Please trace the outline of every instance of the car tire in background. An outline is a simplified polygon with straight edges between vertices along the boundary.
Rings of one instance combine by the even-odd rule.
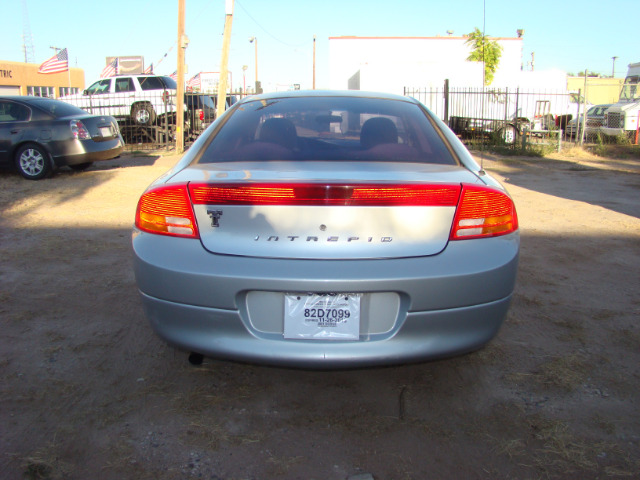
[[[131,115],[133,122],[138,125],[151,125],[155,122],[156,116],[155,112],[152,105],[148,103],[139,103],[132,106]]]
[[[516,129],[513,125],[506,125],[499,130],[498,133],[499,138],[507,145],[512,145],[516,142],[518,133]]]
[[[41,146],[34,144],[25,144],[18,149],[15,156],[15,161],[16,167],[21,175],[25,178],[31,180],[39,180],[47,177],[51,175],[53,170],[50,158],[48,152]]]

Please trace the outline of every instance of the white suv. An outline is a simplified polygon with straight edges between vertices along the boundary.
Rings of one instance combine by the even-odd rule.
[[[91,113],[114,116],[120,121],[129,119],[134,123],[140,125],[152,125],[159,116],[175,112],[176,81],[168,76],[142,75],[129,75],[127,76],[116,76],[99,80],[94,83],[81,93],[61,97],[60,100],[67,102]]]

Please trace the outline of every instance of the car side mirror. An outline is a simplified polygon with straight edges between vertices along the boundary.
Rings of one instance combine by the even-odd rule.
[[[85,96],[89,95],[88,94],[88,90],[84,89],[86,90],[83,90],[82,94]]]

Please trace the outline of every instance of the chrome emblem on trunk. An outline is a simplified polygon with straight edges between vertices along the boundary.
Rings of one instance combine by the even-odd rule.
[[[264,238],[257,234],[253,239],[255,241],[277,242],[282,241],[287,241],[292,242],[297,241],[316,242],[324,241],[332,243],[341,242],[353,243],[356,242],[363,241],[367,243],[378,243],[389,243],[393,241],[393,237],[386,236],[378,238],[368,237],[362,239],[356,236],[341,237],[339,236],[330,236],[323,238],[316,236],[311,236],[303,237],[290,235],[288,236],[270,235]]]
[[[219,221],[220,218],[223,214],[222,210],[207,210],[207,214],[211,217],[212,222],[211,225],[213,227],[218,227],[220,226]]]

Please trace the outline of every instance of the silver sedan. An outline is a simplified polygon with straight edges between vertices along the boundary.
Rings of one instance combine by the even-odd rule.
[[[406,97],[355,92],[313,92],[267,94],[249,97],[235,104],[198,139],[175,167],[153,183],[139,199],[133,235],[135,274],[147,317],[156,333],[169,343],[194,354],[193,358],[210,357],[265,364],[310,368],[340,368],[405,363],[445,357],[476,350],[495,337],[507,313],[515,283],[519,250],[518,222],[514,202],[502,186],[479,167],[453,133],[419,102]]]

